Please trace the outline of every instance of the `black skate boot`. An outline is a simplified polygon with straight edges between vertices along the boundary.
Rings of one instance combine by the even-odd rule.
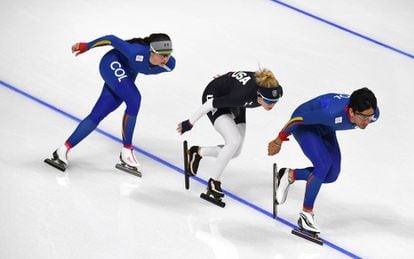
[[[221,182],[219,181],[213,180],[215,179],[210,178],[208,182],[207,192],[205,193],[200,194],[200,197],[220,207],[224,207],[226,205],[225,204],[222,200],[222,199],[224,196],[224,194],[221,188]]]
[[[53,152],[52,158],[47,158],[43,161],[46,163],[64,172],[68,163],[67,159],[67,155],[68,149],[64,146],[61,147]]]
[[[197,173],[200,161],[203,158],[198,154],[199,146],[192,146],[188,151],[188,158],[189,156],[188,163],[189,163],[188,168],[189,169],[188,171],[191,176],[195,176]]]

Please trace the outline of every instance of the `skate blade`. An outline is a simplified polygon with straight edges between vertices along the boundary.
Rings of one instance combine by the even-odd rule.
[[[323,245],[323,240],[320,238],[319,238],[317,234],[312,233],[305,230],[297,229],[293,229],[291,233],[307,240],[315,243],[321,245]]]
[[[273,165],[273,218],[277,218],[278,209],[278,205],[279,205],[277,201],[276,196],[277,188],[279,180],[278,179],[279,176],[277,168],[277,164],[275,162]]]
[[[61,171],[64,172],[66,168],[65,164],[57,162],[55,162],[57,161],[49,158],[48,158],[44,160],[44,162]]]
[[[214,198],[209,195],[205,194],[206,193],[201,193],[200,195],[200,199],[201,198],[214,204],[218,206],[223,208],[225,207],[225,203],[220,200]]]
[[[188,145],[187,141],[184,141],[183,144],[183,150],[184,164],[184,168],[185,184],[185,188],[187,191],[190,187],[190,183],[189,180],[190,176],[189,172],[188,163],[189,159],[188,158]]]
[[[116,164],[116,166],[115,167],[120,170],[131,174],[135,176],[142,177],[142,173],[139,171],[138,170],[126,167],[121,164]]]

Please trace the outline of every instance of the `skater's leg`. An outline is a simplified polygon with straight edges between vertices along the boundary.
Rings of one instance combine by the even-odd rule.
[[[122,97],[125,102],[127,106],[124,114],[122,126],[123,145],[126,148],[132,149],[132,141],[138,112],[139,112],[141,100],[141,95],[133,82],[125,81],[125,89],[128,89],[124,92],[122,92]]]
[[[311,173],[313,172],[314,168],[312,167],[309,167],[305,168],[295,169],[290,172],[290,178],[295,181],[296,180],[303,180],[307,181]]]
[[[55,151],[52,158],[59,160],[67,166],[68,162],[67,155],[71,148],[75,146],[85,138],[95,129],[102,119],[106,117],[109,113],[116,109],[121,103],[121,100],[110,90],[106,84],[105,84],[98,99],[89,115],[81,121],[70,137],[66,140],[64,144]]]
[[[131,80],[123,80],[121,87],[116,88],[118,89],[117,93],[123,100],[126,104],[126,109],[124,113],[122,124],[123,147],[120,155],[121,161],[132,167],[137,168],[139,165],[138,160],[136,159],[134,151],[132,147],[132,143],[137,116],[140,108],[141,99],[141,95],[139,91],[135,85]]]
[[[232,114],[231,109],[227,108],[220,108],[213,112],[208,112],[207,115],[209,119],[213,125],[214,126],[217,119],[222,116],[227,116],[234,119],[234,121],[241,135],[244,137],[245,127],[245,112],[239,117],[234,118],[234,115]],[[217,145],[215,146],[199,147],[198,154],[202,157],[206,156],[213,157],[217,158],[219,154],[224,146],[225,145]],[[202,102],[204,103],[207,99],[208,94],[204,93],[203,95]],[[243,119],[244,117],[244,121],[243,123]],[[244,126],[242,125],[240,124],[244,124]],[[234,154],[237,155],[237,153]]]
[[[225,168],[229,162],[237,152],[243,139],[243,137],[240,133],[232,117],[228,114],[224,114],[216,119],[215,124],[214,122],[214,127],[222,136],[224,138],[225,144],[221,151],[219,153],[212,169],[211,174],[215,180],[219,180]]]
[[[316,176],[312,174],[307,181],[305,195],[303,205],[303,210],[307,212],[311,212],[313,211],[314,203],[323,182],[323,180]]]
[[[304,211],[312,212],[315,200],[321,187],[322,183],[327,183],[334,182],[337,178],[339,174],[340,170],[341,156],[339,146],[336,137],[335,132],[331,134],[323,137],[323,144],[320,145],[317,152],[314,150],[308,151],[309,156],[313,157],[312,161],[314,165],[314,172],[308,179],[306,188],[304,204],[303,207]],[[313,146],[317,146],[317,144],[313,144]]]
[[[195,159],[196,164],[195,162],[197,168],[198,168],[198,164],[200,159],[205,156],[214,157],[218,157],[224,146],[225,145],[216,145],[218,146],[201,147],[195,146],[191,148],[193,148],[197,147],[198,149],[198,155],[199,155],[198,159]],[[232,157],[233,158],[237,157],[241,152],[244,140],[244,138],[246,130],[246,124],[244,123],[238,123],[240,124],[236,124],[237,129],[241,138],[241,140],[238,149],[234,153]],[[195,163],[191,163],[194,159],[192,160],[190,156],[190,165]],[[225,115],[230,117],[230,114]],[[220,133],[222,136],[224,135]],[[192,154],[192,152],[189,153]],[[191,170],[191,165],[190,168]]]
[[[304,229],[313,233],[320,233],[320,229],[316,224],[314,218],[313,208],[315,200],[317,196],[323,182],[320,178],[312,174],[311,174],[307,182],[306,187],[305,196],[303,204],[303,208],[299,215],[299,219],[298,223],[300,227]]]
[[[122,161],[133,167],[138,166],[132,147],[132,141],[138,112],[140,107],[141,99],[140,93],[134,82],[137,74],[131,74],[128,70],[124,70],[122,62],[118,60],[111,60],[105,60],[101,62],[100,71],[102,76],[112,91],[121,101],[125,102],[126,106],[122,122],[122,127],[123,147],[120,156]],[[115,61],[119,69],[121,69],[126,74],[120,79],[114,74],[112,65]]]
[[[291,184],[295,182],[295,180],[307,180],[313,171],[313,167],[307,167],[309,168],[299,169],[281,168],[278,173],[278,182],[276,192],[276,201],[278,205],[283,204],[286,200],[289,188]]]
[[[307,182],[303,206],[303,211],[302,211],[299,219],[304,225],[310,222],[313,226],[306,225],[304,228],[314,232],[319,232],[319,228],[313,223],[313,212],[314,204],[322,184],[325,180],[327,176],[334,164],[325,140],[315,131],[307,127],[303,127],[295,132],[294,135],[304,153],[313,164],[313,172],[308,176]],[[302,215],[312,215],[312,220],[305,222],[305,217]],[[303,177],[308,173],[304,171],[302,176],[300,171],[298,176],[296,172],[296,177]]]
[[[334,182],[337,178],[339,174],[340,170],[341,156],[339,146],[336,137],[335,132],[331,134],[323,137],[324,141],[324,147],[326,147],[327,153],[331,158],[326,161],[328,165],[330,160],[330,166],[327,171],[323,179],[316,175],[311,174],[307,182],[304,202],[303,206],[303,210],[300,214],[300,218],[298,224],[304,229],[311,232],[319,234],[320,230],[315,223],[314,219],[313,208],[315,200],[322,185],[322,183],[327,183]],[[318,175],[324,175],[323,173]]]
[[[236,152],[233,156],[233,158],[235,158],[239,156],[242,150],[242,149],[244,142],[246,130],[246,123],[240,123],[236,125],[240,134],[241,138],[240,144]]]
[[[334,133],[327,136],[324,136],[326,146],[331,157],[332,165],[329,171],[324,180],[324,183],[331,183],[336,181],[340,173],[341,165],[341,154],[339,145],[335,133]]]
[[[66,142],[66,145],[72,148],[75,146],[90,134],[97,126],[101,121],[104,118],[110,113],[116,109],[123,102],[104,84],[101,94],[93,108],[90,114],[83,120],[80,123],[72,134]]]
[[[224,146],[225,145],[216,145],[218,146],[200,147],[198,152],[200,156],[204,157],[205,156],[213,157],[217,157],[221,151]],[[233,156],[233,158],[237,157],[241,152],[243,146],[245,133],[246,131],[246,125],[245,123],[241,123],[236,125],[242,139],[238,149]]]
[[[132,80],[126,78],[116,85],[117,86],[112,87],[119,98],[126,103],[126,110],[125,110],[122,122],[122,131],[123,141],[124,147],[128,148],[132,146],[132,142],[136,121],[138,112],[139,112],[141,101],[141,95],[138,89]]]
[[[224,145],[217,145],[217,146],[199,147],[198,154],[202,157],[206,156],[211,157],[217,157]]]
[[[100,66],[100,71],[101,75],[110,88],[116,95],[120,99],[126,104],[126,108],[123,119],[122,128],[123,144],[124,148],[131,150],[131,152],[123,152],[121,149],[121,154],[130,154],[134,155],[134,153],[132,149],[132,142],[136,121],[136,117],[139,111],[141,100],[140,92],[134,82],[137,75],[136,73],[131,73],[130,70],[124,68],[125,66],[122,60],[118,60],[115,56],[108,55],[106,59],[102,59]],[[122,78],[114,72],[114,65],[118,71],[122,72]]]
[[[305,194],[305,198],[304,207],[305,211],[311,211],[320,188],[323,182],[331,168],[333,163],[331,156],[323,138],[316,132],[308,128],[304,127],[302,129],[298,129],[294,134],[295,139],[296,139],[305,155],[309,158],[313,165],[313,172],[309,176],[307,180],[307,185]],[[308,169],[302,171],[296,172],[297,179],[306,176]]]
[[[193,176],[197,174],[198,169],[200,161],[201,161],[202,157],[206,156],[213,157],[217,158],[217,157],[221,151],[224,146],[225,145],[219,145],[215,146],[202,147],[198,146],[192,146],[189,150],[189,157],[188,161],[189,169],[189,173]]]
[[[132,148],[132,140],[137,116],[131,116],[126,113],[128,112],[125,112],[123,117],[122,126],[122,130],[123,144],[125,148],[133,149]]]

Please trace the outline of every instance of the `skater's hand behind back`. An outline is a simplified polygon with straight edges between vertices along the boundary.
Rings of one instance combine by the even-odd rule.
[[[268,155],[271,156],[279,153],[281,148],[282,142],[279,138],[276,138],[276,139],[269,142],[268,147]]]

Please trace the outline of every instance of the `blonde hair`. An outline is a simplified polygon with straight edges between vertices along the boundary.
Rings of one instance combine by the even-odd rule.
[[[256,83],[260,86],[267,88],[273,88],[278,86],[279,84],[279,83],[272,72],[268,69],[264,68],[263,69],[259,69],[259,70],[255,72]]]

